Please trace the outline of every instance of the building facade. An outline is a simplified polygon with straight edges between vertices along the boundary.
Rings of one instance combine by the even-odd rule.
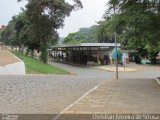
[[[113,50],[115,46],[115,43],[82,43],[78,44],[60,44],[53,47],[52,52],[51,54],[54,60],[67,62],[80,64],[89,65],[104,65],[113,64],[113,61],[111,55]],[[120,45],[118,42],[117,46],[120,47]]]

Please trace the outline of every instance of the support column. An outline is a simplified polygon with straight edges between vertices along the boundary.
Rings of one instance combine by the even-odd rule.
[[[80,50],[80,46],[79,48],[79,58],[78,58],[80,65],[81,63],[81,59]]]
[[[99,66],[100,64],[99,55],[100,57],[99,52],[99,47],[97,47],[97,62]]]
[[[90,52],[89,50],[90,54],[90,62],[91,60],[91,51],[92,47],[90,47]]]
[[[62,52],[62,62],[64,57],[63,56],[63,49]]]

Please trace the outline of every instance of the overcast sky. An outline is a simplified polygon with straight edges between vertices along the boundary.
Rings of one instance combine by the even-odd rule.
[[[103,15],[106,8],[106,6],[105,6],[108,0],[81,0],[81,1],[83,5],[83,9],[81,10],[76,11],[71,13],[70,17],[66,18],[65,21],[65,27],[64,25],[63,29],[58,30],[59,33],[61,37],[64,37],[68,35],[69,33],[78,31],[78,29],[84,27],[88,27],[97,23],[95,22],[101,20],[102,16]],[[10,21],[12,17],[20,12],[20,7],[24,7],[25,3],[23,2],[17,3],[17,0],[0,0],[0,25],[7,25],[9,21]],[[72,0],[68,0],[66,1],[70,1]]]
[[[7,25],[10,20],[11,20],[12,16],[13,16],[19,13],[20,12],[20,8],[22,5],[23,7],[25,3],[24,2],[18,3],[17,4],[17,0],[0,0],[0,25]]]

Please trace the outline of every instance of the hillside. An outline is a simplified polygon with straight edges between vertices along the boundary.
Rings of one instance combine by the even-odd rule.
[[[88,28],[80,28],[78,32],[71,33],[64,39],[63,43],[71,44],[75,43],[73,44],[78,43],[87,43],[92,42],[90,43],[98,42],[97,33],[98,27],[99,26],[95,25],[93,26],[92,26]]]

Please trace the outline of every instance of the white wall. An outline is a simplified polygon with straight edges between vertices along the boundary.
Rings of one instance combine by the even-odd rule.
[[[3,66],[0,66],[0,75],[25,75],[25,63],[24,65],[23,61],[18,62],[16,63]]]

